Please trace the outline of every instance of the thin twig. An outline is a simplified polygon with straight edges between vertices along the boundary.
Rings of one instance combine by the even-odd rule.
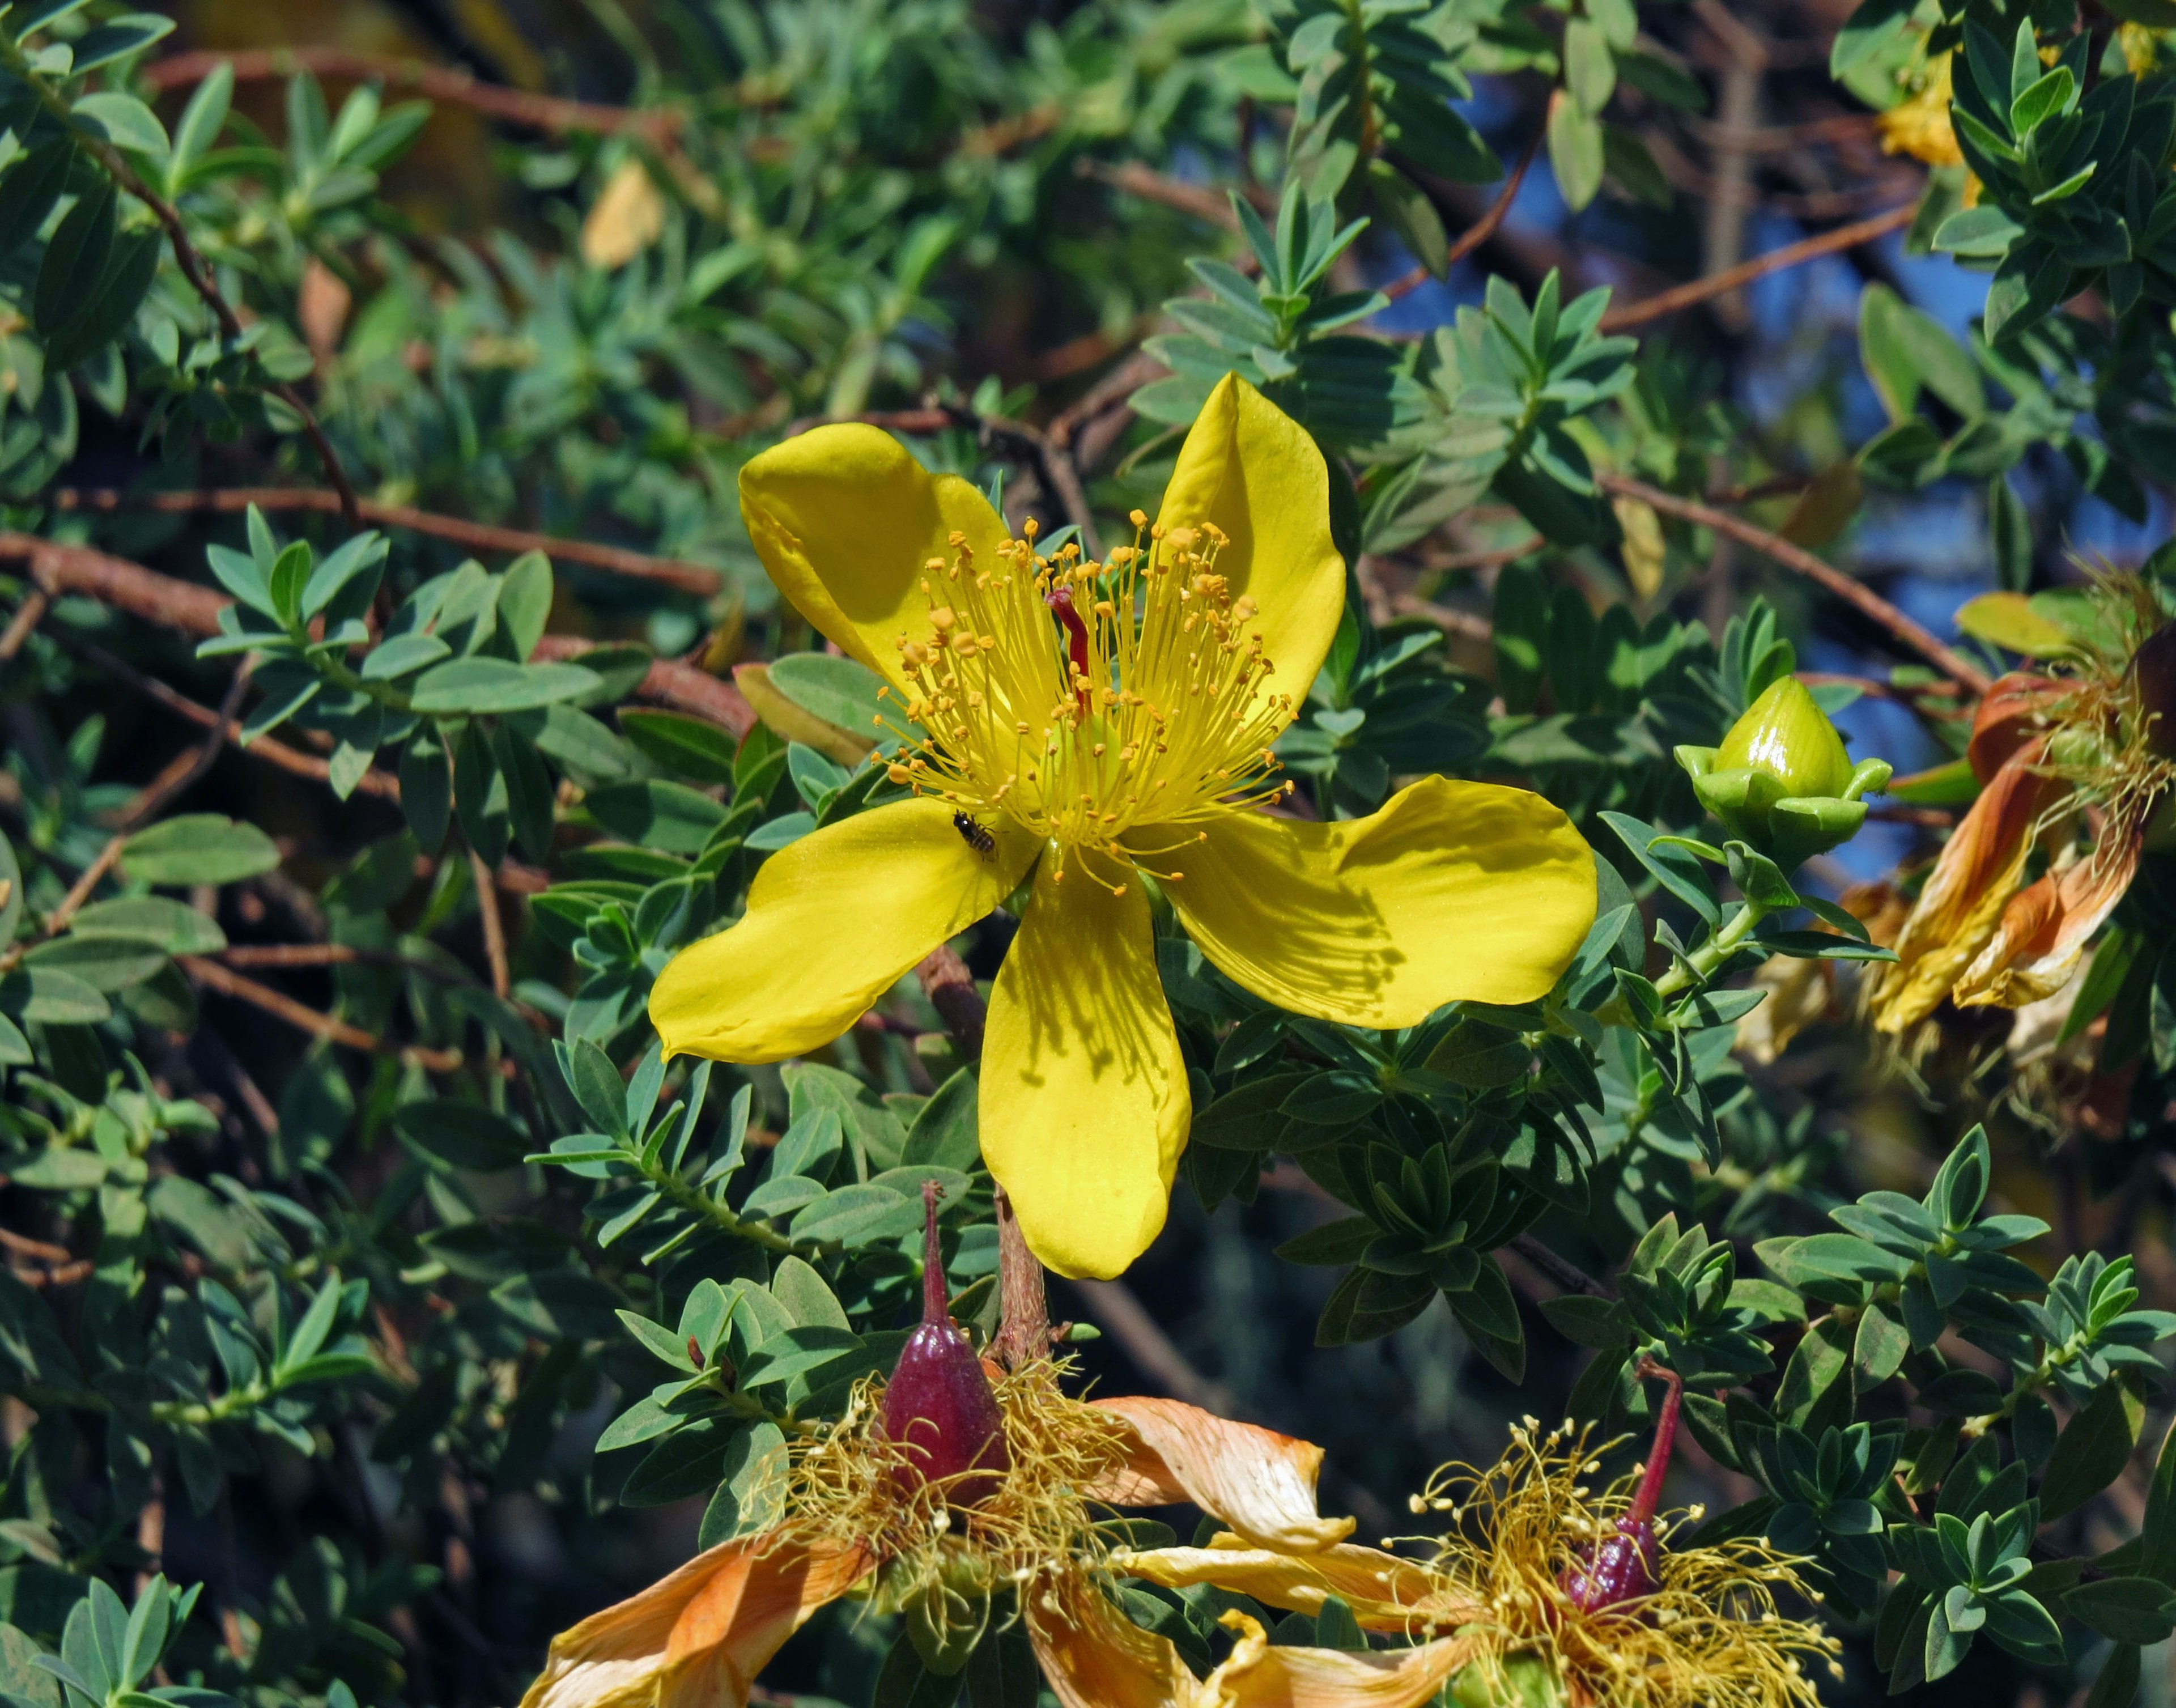
[[[927,955],[916,969],[923,992],[944,1023],[962,1061],[970,1064],[980,1060],[987,1014],[971,972],[955,950],[944,944]]]
[[[1601,1297],[1608,1297],[1608,1289],[1577,1266],[1564,1259],[1531,1233],[1520,1233],[1510,1243],[1511,1248],[1565,1292]]]
[[[222,704],[215,715],[207,736],[195,751],[188,765],[171,776],[164,777],[141,792],[131,803],[120,828],[126,833],[141,826],[160,809],[196,782],[208,771],[226,743],[251,674],[246,667],[236,671]]]
[[[218,993],[250,1004],[313,1036],[364,1053],[397,1054],[403,1063],[439,1074],[459,1069],[464,1059],[461,1051],[392,1044],[360,1029],[313,1009],[213,960],[196,955],[177,956],[178,964],[193,981]]]
[[[243,324],[220,291],[210,267],[194,247],[177,209],[148,186],[116,146],[70,123],[68,106],[39,79],[27,77],[41,102],[70,130],[78,144],[93,155],[121,188],[149,208],[167,235],[177,264],[192,289],[211,309],[228,343],[238,343],[244,335]],[[358,525],[358,498],[340,461],[309,405],[293,384],[267,377],[267,389],[295,411],[339,498],[340,508],[351,528]]]
[[[35,585],[30,588],[10,619],[4,632],[0,632],[0,663],[5,663],[14,659],[50,607],[50,598],[44,590]]]
[[[1492,237],[1503,223],[1538,152],[1546,132],[1538,128],[1520,157],[1501,192],[1480,219],[1473,223],[1448,247],[1441,275],[1446,277],[1453,268]],[[1393,301],[1405,296],[1431,276],[1431,269],[1420,264],[1383,291]]]
[[[1848,603],[1974,694],[1984,694],[1992,684],[1988,677],[1968,660],[1939,640],[1930,631],[1869,588],[1794,543],[1727,512],[1679,497],[1629,477],[1604,471],[1596,476],[1604,490],[1640,500],[1659,512],[1705,527],[1760,552],[1783,567],[1807,577]]]
[[[0,559],[29,558],[34,579],[51,593],[81,594],[160,625],[206,638],[219,633],[219,613],[234,601],[210,588],[158,574],[136,563],[85,547],[63,546],[26,534],[0,532]],[[757,721],[753,709],[732,685],[677,661],[654,660],[636,695],[716,722],[740,737]],[[601,644],[585,638],[547,634],[530,655],[537,661],[575,659]]]
[[[1141,1373],[1159,1384],[1172,1397],[1223,1417],[1233,1416],[1238,1406],[1232,1390],[1198,1371],[1123,1281],[1074,1279],[1069,1283],[1082,1299],[1089,1315],[1118,1342]]]
[[[1083,156],[1075,166],[1076,172],[1141,199],[1172,208],[1235,234],[1240,231],[1239,221],[1225,195],[1214,189],[1166,177],[1136,161],[1112,165]]]
[[[1052,1346],[1044,1270],[1028,1246],[1006,1191],[999,1186],[995,1193],[998,1246],[1000,1325],[991,1351],[1008,1368],[1017,1369],[1031,1360],[1048,1357]]]
[[[1755,279],[1824,256],[1849,250],[1909,225],[1917,214],[1917,204],[1907,204],[1884,213],[1771,251],[1702,278],[1614,309],[1602,316],[1599,329],[1608,334],[1644,324],[1734,290]]]
[[[230,946],[217,957],[230,966],[284,969],[312,968],[354,964],[385,966],[416,972],[450,983],[473,983],[473,976],[465,969],[457,971],[435,962],[389,950],[373,949],[339,944],[284,944]]]
[[[1483,644],[1493,643],[1493,623],[1486,617],[1431,602],[1410,593],[1392,596],[1391,608],[1396,615],[1418,617],[1443,629],[1445,633]]]
[[[486,82],[467,71],[329,46],[308,45],[245,51],[205,50],[177,54],[144,68],[142,79],[160,91],[191,86],[209,76],[221,64],[230,65],[237,82],[286,79],[304,71],[317,76],[383,81],[437,101],[463,106],[550,133],[640,134],[661,144],[677,133],[687,116],[675,108],[634,109],[605,106],[515,90]]]
[[[359,520],[449,540],[477,551],[516,554],[536,550],[552,558],[657,583],[704,597],[715,596],[725,585],[721,572],[703,565],[606,545],[479,523],[401,505],[360,499],[354,509]],[[57,510],[108,513],[139,510],[163,513],[241,513],[253,506],[264,511],[304,510],[337,513],[344,508],[340,494],[313,488],[243,488],[128,492],[110,488],[60,488],[49,499]]]
[[[503,1002],[510,993],[510,978],[503,923],[498,909],[496,889],[490,865],[476,850],[471,846],[468,854],[494,994]]]

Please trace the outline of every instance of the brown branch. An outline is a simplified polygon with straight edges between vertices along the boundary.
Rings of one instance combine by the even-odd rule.
[[[1560,1256],[1531,1233],[1520,1233],[1511,1240],[1510,1247],[1564,1291],[1605,1298],[1609,1296],[1606,1288],[1583,1270]]]
[[[1451,269],[1493,236],[1504,221],[1541,147],[1546,130],[1538,128],[1516,163],[1504,187],[1481,218],[1471,226],[1448,247],[1441,276],[1447,276]],[[1422,264],[1384,289],[1384,295],[1395,301],[1408,294],[1430,276],[1430,269]]]
[[[994,1193],[998,1234],[1000,1325],[992,1346],[993,1352],[1008,1368],[1017,1369],[1033,1359],[1049,1357],[1053,1342],[1048,1315],[1045,1272],[1027,1245],[1006,1191],[999,1186]]]
[[[55,631],[59,644],[128,688],[202,727],[209,729],[217,722],[218,714],[177,693],[165,683],[147,676],[100,647],[62,631]],[[270,737],[261,736],[240,752],[298,776],[320,783],[329,783],[329,764],[323,759],[300,752]],[[398,779],[386,772],[373,769],[364,772],[357,790],[398,805],[400,798]],[[228,741],[238,740],[241,726],[238,721],[229,720],[226,732]]]
[[[1984,672],[1901,611],[1859,582],[1797,545],[1727,512],[1671,493],[1627,476],[1602,471],[1596,478],[1604,490],[1640,500],[1659,512],[1705,527],[1760,552],[1779,564],[1812,580],[1854,607],[1974,694],[1984,694],[1992,684]]]
[[[491,84],[460,69],[321,44],[242,51],[203,50],[174,55],[144,68],[139,76],[160,92],[191,86],[209,76],[222,63],[230,65],[238,83],[283,79],[304,71],[320,77],[384,82],[390,85],[551,133],[639,133],[662,144],[677,133],[686,119],[679,110],[622,108],[541,95]]]
[[[1083,156],[1074,168],[1080,177],[1091,178],[1140,199],[1169,207],[1235,234],[1242,229],[1227,197],[1214,189],[1166,177],[1136,161],[1112,165]]]
[[[500,916],[491,865],[472,846],[468,852],[493,993],[503,1002],[510,993],[510,977],[503,922]]]
[[[10,619],[4,632],[0,632],[0,664],[12,661],[41,620],[52,601],[43,589],[34,585],[30,588]]]
[[[971,1064],[980,1059],[987,1018],[986,1008],[964,960],[947,944],[943,944],[926,956],[916,969],[922,990],[944,1023],[962,1061]]]
[[[1392,596],[1391,607],[1397,615],[1420,617],[1449,634],[1483,644],[1493,644],[1493,624],[1488,617],[1428,601],[1412,594],[1400,594]]]
[[[86,547],[63,546],[29,535],[0,532],[0,559],[29,558],[34,579],[51,594],[79,594],[163,626],[206,638],[219,634],[219,613],[232,602],[226,595]],[[653,662],[637,693],[640,697],[705,718],[742,737],[756,723],[754,710],[735,688],[691,666],[661,659]],[[576,659],[601,643],[580,637],[546,635],[530,655],[539,661]]]
[[[74,1254],[63,1247],[33,1239],[3,1227],[0,1227],[0,1246],[19,1254],[52,1265],[75,1262]]]
[[[192,980],[218,993],[249,1004],[314,1036],[364,1053],[397,1054],[404,1063],[439,1073],[453,1072],[463,1063],[462,1052],[391,1044],[367,1032],[312,1009],[215,960],[195,955],[182,955],[177,960]]]
[[[1917,214],[1916,204],[1903,205],[1877,215],[1777,248],[1711,275],[1612,310],[1602,317],[1599,329],[1608,334],[1644,324],[1735,290],[1753,280],[1830,254],[1847,251],[1909,225]]]
[[[1118,1341],[1142,1374],[1152,1379],[1172,1397],[1226,1417],[1236,1414],[1236,1395],[1225,1385],[1199,1372],[1123,1283],[1113,1281],[1073,1280],[1069,1283],[1080,1297],[1091,1317]]]
[[[220,292],[210,266],[195,248],[176,209],[144,182],[125,156],[112,144],[72,127],[78,144],[94,155],[120,188],[147,206],[166,233],[178,267],[189,286],[212,311],[229,343],[239,343],[245,333],[239,318]],[[351,527],[357,525],[357,497],[340,460],[307,402],[292,384],[267,377],[267,389],[296,411],[330,482],[337,491],[340,508]],[[65,122],[68,116],[65,104],[38,79],[30,79],[41,101]]]
[[[726,585],[722,573],[706,566],[606,545],[487,525],[396,504],[360,499],[353,513],[361,521],[443,538],[481,552],[516,554],[536,550],[552,558],[660,584],[704,597],[715,596]],[[253,506],[264,511],[301,510],[339,513],[345,508],[339,494],[312,488],[243,488],[128,493],[110,488],[60,488],[50,497],[54,508],[65,511],[239,514]]]
[[[374,949],[340,944],[280,944],[235,945],[220,952],[218,959],[230,966],[284,969],[312,968],[353,964],[378,965],[416,971],[450,983],[471,982],[474,976],[465,969],[456,971],[434,962],[389,950]]]

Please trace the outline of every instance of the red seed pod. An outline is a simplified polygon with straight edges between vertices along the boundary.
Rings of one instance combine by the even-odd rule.
[[[900,1474],[910,1488],[928,1482],[946,1482],[949,1504],[970,1508],[995,1493],[1010,1465],[1001,1412],[970,1339],[950,1320],[938,1230],[936,1182],[925,1185],[926,1239],[922,1323],[911,1334],[884,1395],[880,1415],[882,1433],[906,1449],[908,1462]]]
[[[1673,1450],[1678,1422],[1683,1384],[1674,1373],[1651,1363],[1644,1363],[1640,1373],[1660,1376],[1669,1387],[1657,1419],[1654,1444],[1630,1509],[1616,1521],[1616,1533],[1583,1551],[1579,1564],[1567,1570],[1560,1581],[1567,1596],[1583,1613],[1591,1613],[1653,1594],[1660,1586],[1659,1547],[1652,1520]]]
[[[2163,626],[2140,646],[2130,662],[2138,692],[2146,744],[2162,757],[2176,757],[2176,623]]]

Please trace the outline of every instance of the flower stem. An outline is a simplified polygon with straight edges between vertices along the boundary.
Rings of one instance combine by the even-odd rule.
[[[1771,911],[1766,905],[1748,899],[1738,911],[1717,929],[1708,941],[1662,973],[1654,984],[1657,996],[1667,998],[1684,991],[1696,979],[1702,985],[1727,963]]]
[[[993,1352],[1008,1368],[1016,1369],[1033,1359],[1047,1356],[1051,1346],[1044,1270],[1027,1246],[1007,1194],[999,1187],[996,1194],[999,1252],[1000,1327],[993,1345]]]

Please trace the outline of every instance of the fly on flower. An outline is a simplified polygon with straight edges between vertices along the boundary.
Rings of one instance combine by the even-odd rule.
[[[1514,1004],[1544,995],[1577,950],[1596,910],[1591,853],[1560,810],[1527,791],[1429,777],[1405,788],[1368,819],[1320,824],[1273,813],[1289,791],[1272,751],[1330,650],[1345,602],[1345,567],[1330,537],[1328,471],[1311,438],[1236,377],[1220,384],[1186,439],[1157,519],[1101,562],[1017,537],[968,481],[927,475],[895,439],[866,425],[822,427],[758,457],[742,473],[743,516],[773,580],[823,634],[884,678],[894,728],[911,739],[892,772],[915,796],[824,827],[770,857],[758,874],[740,923],[683,952],[657,979],[650,1009],[667,1050],[745,1063],[780,1060],[829,1043],[924,956],[1025,887],[1029,900],[992,999],[979,1091],[985,1161],[1012,1199],[1035,1254],[1066,1276],[1113,1276],[1159,1232],[1192,1114],[1186,1066],[1156,969],[1151,883],[1211,963],[1252,993],[1292,1012],[1362,1027],[1404,1028],[1455,998]]]

